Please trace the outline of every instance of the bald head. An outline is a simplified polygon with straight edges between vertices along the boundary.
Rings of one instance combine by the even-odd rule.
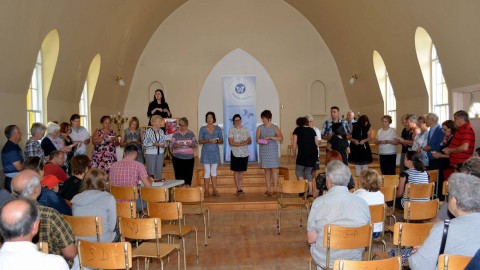
[[[39,217],[38,210],[35,204],[32,200],[25,198],[20,198],[9,201],[0,208],[0,234],[4,237],[5,241],[31,241],[32,239],[38,231]]]
[[[40,194],[41,187],[40,184],[40,175],[36,172],[32,170],[24,170],[15,176],[12,181],[12,194],[16,197],[22,197],[31,199],[36,200]]]

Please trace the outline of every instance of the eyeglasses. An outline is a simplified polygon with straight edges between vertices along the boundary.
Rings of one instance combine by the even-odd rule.
[[[443,131],[445,131],[449,130],[449,128],[442,128]]]
[[[235,119],[234,122],[241,122],[241,119]]]

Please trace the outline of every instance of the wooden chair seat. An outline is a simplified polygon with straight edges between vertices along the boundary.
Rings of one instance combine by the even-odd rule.
[[[333,270],[353,270],[364,269],[387,270],[402,270],[401,255],[396,257],[388,258],[388,259],[369,261],[364,261],[342,260],[335,260]]]
[[[157,250],[156,243],[152,242],[145,242],[138,246],[140,247],[134,249],[132,252],[132,258],[144,257],[153,258],[157,258]],[[176,244],[160,243],[160,252],[159,256],[161,257],[165,257],[166,256],[172,252],[180,249],[180,245]]]
[[[168,189],[164,188],[153,188],[143,187],[139,189],[140,191],[140,198],[145,201],[148,202],[168,202],[169,200],[169,195]]]

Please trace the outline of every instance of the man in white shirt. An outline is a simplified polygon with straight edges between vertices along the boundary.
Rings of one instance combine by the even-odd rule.
[[[39,252],[36,245],[32,243],[32,239],[37,233],[39,229],[39,211],[35,204],[32,200],[24,198],[18,198],[10,201],[0,208],[0,233],[4,238],[5,242],[0,250],[0,270],[13,269],[21,270],[25,269],[50,270],[65,270],[69,268],[65,260],[60,256]]]
[[[73,114],[70,119],[71,126],[72,130],[71,134],[69,135],[72,139],[75,142],[79,142],[79,143],[75,151],[74,155],[86,154],[86,150],[87,150],[86,146],[90,143],[90,135],[88,131],[85,127],[81,126],[80,125],[80,116],[77,114]]]

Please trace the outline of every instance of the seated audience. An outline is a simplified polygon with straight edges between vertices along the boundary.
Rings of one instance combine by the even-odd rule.
[[[138,186],[141,182],[146,187],[151,187],[152,185],[153,179],[149,178],[146,170],[144,165],[139,162],[135,160],[138,153],[136,147],[132,145],[126,145],[124,152],[124,159],[120,161],[114,163],[110,168],[109,177],[111,186]],[[145,204],[141,200],[137,200],[137,210],[140,211]]]
[[[315,180],[316,180],[316,189],[319,193],[314,195],[316,196],[314,197],[321,196],[328,190],[326,184],[326,172],[323,172],[318,174]],[[334,150],[331,150],[327,152],[325,160],[325,166],[327,166],[330,161],[337,160],[343,161],[343,157],[342,156],[338,151]],[[351,177],[347,187],[349,190],[354,188],[355,187],[355,183],[353,177]],[[332,137],[334,136],[333,134]]]
[[[40,226],[38,236],[38,241],[47,242],[48,244],[50,254],[62,255],[64,257],[68,259],[73,259],[77,254],[77,248],[75,244],[74,234],[71,227],[59,213],[53,208],[43,206],[38,204],[37,206],[40,214]],[[24,170],[15,177],[12,182],[12,194],[16,197],[28,198],[36,201],[41,192],[40,175],[36,172],[32,170]]]
[[[74,196],[72,200],[73,214],[75,216],[100,216],[102,219],[102,233],[100,237],[100,242],[110,242],[114,241],[117,235],[115,230],[116,224],[116,203],[115,199],[107,190],[107,185],[108,175],[99,169],[91,169],[85,176],[81,188],[82,192]],[[96,237],[82,237],[81,239],[89,241],[96,241]]]
[[[456,218],[450,221],[444,252],[444,254],[452,254],[473,257],[480,247],[480,235],[477,230],[480,225],[480,188],[480,178],[471,175],[460,173],[453,173],[449,179],[449,198],[448,207],[451,212]],[[437,269],[438,257],[444,229],[444,222],[438,222],[431,230],[428,237],[425,241],[422,246],[414,248],[413,254],[409,259],[409,265],[411,269],[432,270]]]
[[[10,193],[9,191],[8,193],[8,191],[4,189],[0,189],[0,207],[6,202],[10,200],[12,197]]]
[[[341,161],[330,161],[326,168],[326,173],[327,177],[326,182],[328,193],[318,198],[313,202],[308,219],[307,228],[307,240],[311,245],[310,250],[313,259],[318,266],[318,270],[325,268],[326,258],[326,249],[323,244],[324,230],[324,226],[328,224],[338,225],[352,227],[362,226],[370,223],[370,214],[368,206],[365,200],[349,192],[347,188],[347,185],[351,177],[351,170]],[[363,249],[339,250],[331,250],[330,255],[331,258],[329,267],[333,267],[333,263],[335,259],[357,260],[361,260]],[[349,211],[345,211],[347,206]]]
[[[27,158],[33,156],[37,156],[43,159],[45,158],[44,150],[42,148],[39,141],[43,138],[44,135],[46,130],[46,126],[44,124],[40,123],[33,123],[30,130],[31,135],[32,135],[30,139],[26,142],[25,149],[25,158]]]
[[[7,191],[11,192],[11,184],[13,177],[17,175],[23,169],[22,165],[24,160],[21,149],[18,144],[21,140],[21,136],[22,134],[18,126],[14,125],[10,125],[5,128],[5,134],[7,141],[4,146],[1,153],[2,165],[5,176],[4,186]]]
[[[44,168],[45,174],[45,176],[49,175],[53,175],[57,177],[61,182],[62,184],[68,177],[68,176],[62,167],[64,166],[65,162],[65,156],[63,152],[55,150],[51,152],[49,156],[49,160],[47,164],[46,163]]]
[[[0,208],[0,233],[3,237],[5,242],[0,250],[0,269],[23,269],[68,270],[69,268],[66,262],[61,256],[41,253],[38,249],[36,245],[32,243],[33,237],[38,233],[40,226],[40,212],[33,201],[25,198],[21,198],[10,201]]]
[[[80,188],[82,184],[82,180],[87,172],[91,169],[91,162],[89,156],[80,154],[73,157],[71,161],[71,170],[72,174],[63,184],[59,193],[63,198],[67,200],[71,200],[74,196],[80,192]]]
[[[426,171],[425,166],[421,159],[423,154],[413,151],[408,151],[404,160],[404,164],[407,170],[400,174],[399,182],[396,195],[397,199],[396,204],[396,208],[403,209],[407,199],[405,192],[405,188],[408,183],[413,184],[429,184],[428,174]],[[427,201],[431,198],[420,198],[418,199],[413,199],[410,201]]]
[[[384,204],[384,194],[380,190],[382,183],[382,177],[376,170],[372,169],[365,169],[360,172],[359,181],[360,188],[353,193],[366,201],[369,206],[372,205]],[[373,238],[379,237],[381,232],[383,229],[383,221],[378,223],[374,223]]]
[[[70,206],[66,202],[58,193],[60,180],[56,176],[52,175],[45,175],[41,181],[42,189],[41,193],[37,200],[41,205],[45,206],[50,207],[56,210],[61,214],[66,215],[72,215],[72,210]]]

